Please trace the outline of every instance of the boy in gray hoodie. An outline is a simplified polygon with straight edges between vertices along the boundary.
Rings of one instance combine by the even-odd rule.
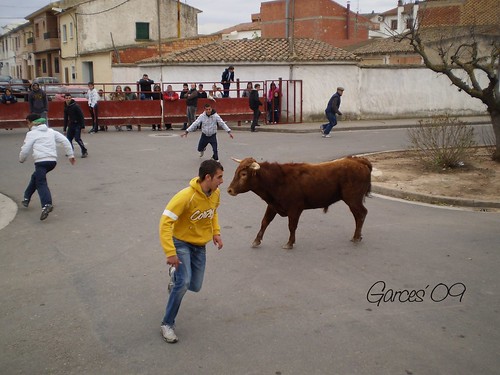
[[[229,127],[227,125],[211,106],[208,102],[204,107],[204,111],[185,131],[180,137],[186,137],[189,132],[193,132],[197,130],[200,125],[202,133],[198,145],[198,152],[200,153],[200,157],[203,157],[206,148],[209,143],[212,147],[213,151],[213,155],[212,159],[219,161],[218,153],[217,130],[218,125],[229,134],[230,138],[234,138]]]
[[[45,220],[53,209],[51,194],[47,183],[46,174],[55,168],[57,163],[57,143],[62,144],[65,150],[71,164],[74,165],[75,161],[73,149],[70,143],[66,137],[60,133],[50,128],[46,124],[46,119],[41,117],[37,114],[30,114],[26,118],[30,130],[26,135],[18,160],[22,163],[26,160],[31,150],[35,164],[35,170],[25,191],[22,203],[23,207],[28,207],[32,196],[36,189],[40,198],[42,209],[40,220]]]

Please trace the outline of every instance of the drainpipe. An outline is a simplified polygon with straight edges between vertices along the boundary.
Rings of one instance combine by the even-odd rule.
[[[349,40],[350,38],[350,1],[347,1],[347,5],[346,26],[346,39]]]

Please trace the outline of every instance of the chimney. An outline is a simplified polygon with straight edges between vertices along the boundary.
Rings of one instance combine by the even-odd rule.
[[[404,15],[403,16],[404,10],[403,0],[398,0],[397,17],[397,34],[402,34],[405,28]]]

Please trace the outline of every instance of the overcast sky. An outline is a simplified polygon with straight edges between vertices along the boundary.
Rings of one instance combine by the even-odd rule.
[[[260,12],[260,3],[265,0],[215,0],[211,1],[203,0],[181,0],[181,2],[190,5],[204,12],[198,15],[199,19],[199,34],[207,34],[241,23],[251,21],[251,14]],[[22,22],[24,17],[49,4],[52,1],[46,0],[0,0],[0,27],[15,22]],[[397,0],[351,0],[351,7],[352,11],[359,11],[360,13],[381,12],[391,9],[397,6]],[[338,0],[336,2],[345,7],[348,0]]]

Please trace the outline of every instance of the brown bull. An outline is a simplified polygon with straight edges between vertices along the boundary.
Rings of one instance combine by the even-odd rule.
[[[344,201],[349,207],[355,219],[356,226],[352,242],[359,242],[362,238],[361,233],[367,210],[363,204],[365,196],[369,194],[371,187],[371,177],[372,165],[367,159],[360,157],[348,157],[318,164],[298,163],[288,163],[284,164],[264,162],[259,164],[252,157],[242,160],[232,159],[240,163],[227,190],[230,195],[234,196],[248,191],[252,191],[259,196],[268,204],[267,209],[261,223],[261,227],[251,247],[256,247],[260,245],[265,231],[267,227],[277,214],[283,217],[288,216],[290,236],[288,241],[282,248],[287,249],[292,249],[295,242],[295,234],[301,212],[306,209],[323,208],[325,214],[330,205],[340,200]]]

